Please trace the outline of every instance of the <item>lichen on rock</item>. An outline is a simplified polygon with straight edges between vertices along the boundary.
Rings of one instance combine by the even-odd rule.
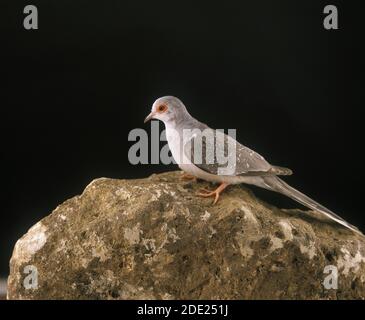
[[[196,189],[209,186],[204,182],[193,183],[181,182],[179,173],[171,172],[144,179],[134,180],[98,179],[89,184],[82,194],[66,201],[33,227],[16,243],[10,265],[10,275],[8,281],[8,299],[336,299],[365,299],[365,243],[364,238],[341,226],[324,219],[316,212],[296,210],[280,210],[258,199],[245,186],[231,186],[222,196],[217,205],[213,206],[211,199],[203,199],[195,196]],[[338,269],[338,289],[326,289],[322,283],[327,275],[323,269],[330,264]],[[38,276],[37,288],[25,288],[23,282],[25,277],[24,268],[30,265],[36,267]]]

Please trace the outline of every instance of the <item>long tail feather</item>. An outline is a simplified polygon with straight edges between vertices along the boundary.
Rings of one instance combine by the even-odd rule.
[[[335,221],[344,226],[363,236],[362,232],[356,227],[347,222],[342,218],[330,210],[307,196],[289,185],[285,182],[279,178],[275,176],[269,177],[262,177],[267,188],[285,195],[307,207],[313,210],[318,211]]]

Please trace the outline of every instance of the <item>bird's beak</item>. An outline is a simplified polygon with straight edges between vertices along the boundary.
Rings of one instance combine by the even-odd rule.
[[[145,118],[144,123],[145,123],[152,119],[155,114],[156,113],[152,112]]]

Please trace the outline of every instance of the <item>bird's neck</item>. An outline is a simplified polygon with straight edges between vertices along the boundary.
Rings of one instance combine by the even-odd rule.
[[[190,129],[194,127],[194,125],[192,125],[198,121],[189,114],[188,113],[183,116],[185,117],[174,118],[167,122],[165,122],[165,125],[167,130],[171,129],[179,131],[181,131],[185,129]]]

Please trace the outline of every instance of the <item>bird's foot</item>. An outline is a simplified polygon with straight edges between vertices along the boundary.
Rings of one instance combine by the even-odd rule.
[[[213,191],[206,189],[201,189],[200,192],[197,193],[197,196],[204,197],[215,197],[213,204],[215,205],[218,202],[220,194],[228,185],[227,183],[222,183],[218,188]]]
[[[183,172],[180,178],[181,180],[186,181],[192,181],[197,182],[197,178],[194,176]]]

